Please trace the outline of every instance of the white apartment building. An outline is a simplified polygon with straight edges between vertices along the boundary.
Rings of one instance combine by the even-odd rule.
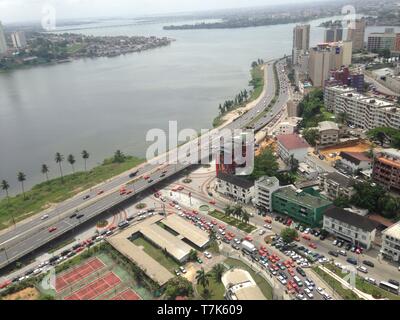
[[[352,212],[335,207],[326,210],[323,220],[323,229],[340,239],[349,242],[354,245],[362,247],[366,249],[370,249],[375,239],[378,222],[377,223],[367,218]]]
[[[330,172],[332,173],[327,173],[319,176],[321,194],[325,195],[328,199],[333,200],[337,199],[339,197],[349,198],[354,195],[355,191],[353,185],[354,187],[354,180],[338,172]]]
[[[272,194],[280,188],[279,180],[275,177],[263,177],[255,182],[255,199],[254,203],[257,207],[262,208],[268,211],[268,212],[272,212]]]
[[[358,93],[345,93],[347,94],[337,95],[334,110],[336,114],[345,113],[347,116],[347,121],[359,128],[369,130],[378,127],[389,127],[397,129],[400,129],[400,108],[391,102],[373,97],[369,97]]]
[[[226,173],[218,173],[217,178],[216,191],[224,195],[229,197],[238,202],[245,203],[250,203],[254,196],[254,182],[251,181],[241,176],[225,174]]]
[[[382,232],[382,241],[381,254],[385,257],[391,260],[396,262],[400,262],[400,222],[397,223],[391,226]]]
[[[354,88],[345,86],[334,86],[330,87],[328,86],[324,88],[324,102],[325,108],[329,111],[334,112],[335,110],[335,105],[337,96],[343,94],[351,93],[355,93],[356,91]]]

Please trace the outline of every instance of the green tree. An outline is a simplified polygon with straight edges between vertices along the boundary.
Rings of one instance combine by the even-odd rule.
[[[289,243],[293,242],[298,236],[298,232],[294,229],[288,228],[286,228],[281,231],[281,236],[284,242]]]
[[[348,120],[348,114],[345,112],[341,112],[337,115],[337,119],[336,117],[338,123],[343,124],[347,124]]]
[[[10,187],[9,183],[5,180],[2,180],[0,185],[2,190],[6,193],[6,194],[8,205],[10,204],[9,193],[8,191]]]
[[[251,173],[251,178],[255,180],[258,179],[263,176],[267,176],[271,177],[276,175],[278,170],[279,170],[279,166],[276,157],[274,156],[274,152],[272,148],[266,148],[260,155],[255,158],[254,165],[254,169],[252,175]]]
[[[71,165],[73,173],[75,172],[74,165],[76,161],[74,156],[71,153],[69,156],[68,154],[67,160],[70,165]]]
[[[221,283],[221,280],[223,275],[225,271],[225,268],[223,264],[219,263],[219,264],[214,265],[212,269],[212,274],[214,278],[217,283]]]
[[[209,282],[210,274],[206,274],[206,273],[204,269],[205,268],[201,268],[201,270],[199,270],[196,272],[196,276],[195,278],[197,282],[197,284],[202,286],[204,289],[208,287],[209,286]]]
[[[344,208],[349,207],[350,203],[350,199],[347,197],[340,196],[334,200],[334,205],[337,207]]]
[[[248,214],[247,210],[243,209],[242,214],[242,221],[247,224],[249,224],[250,218],[251,217],[249,213]]]
[[[118,150],[117,150],[114,155],[113,162],[118,163],[123,163],[125,161],[126,157],[122,151]]]
[[[192,283],[187,280],[186,278],[182,277],[173,277],[175,278],[169,280],[165,285],[165,289],[164,294],[167,300],[173,300],[177,297],[180,296],[191,297],[193,294],[193,288]]]
[[[319,134],[318,129],[314,128],[308,128],[303,131],[303,136],[306,141],[312,146],[315,147],[317,143],[318,137],[319,139]]]
[[[26,175],[22,172],[18,172],[17,174],[17,178],[18,180],[21,184],[23,194],[23,198],[26,199],[25,191],[24,187],[24,183],[26,180]]]
[[[62,163],[64,160],[64,156],[58,152],[57,152],[55,156],[55,161],[59,166],[61,180],[63,183],[63,178]]]
[[[196,261],[198,257],[198,254],[196,250],[192,249],[189,254],[189,260],[192,261]]]
[[[233,209],[232,215],[238,219],[242,219],[243,214],[244,210],[242,205],[238,204],[234,206]]]
[[[232,215],[233,211],[233,210],[232,206],[228,205],[227,205],[224,210],[225,216],[230,217]]]
[[[87,160],[88,160],[90,156],[88,152],[85,150],[83,150],[81,154],[83,159],[84,159],[84,163],[85,173],[87,170]]]
[[[47,165],[46,164],[42,164],[41,171],[42,174],[45,175],[47,183],[48,181],[49,183],[48,172],[49,174],[49,169]]]

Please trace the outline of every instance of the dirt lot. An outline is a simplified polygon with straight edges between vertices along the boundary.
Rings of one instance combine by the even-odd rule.
[[[359,142],[354,144],[346,146],[341,147],[339,146],[334,146],[326,148],[320,150],[320,153],[325,156],[328,161],[335,161],[339,159],[340,159],[339,155],[341,151],[346,152],[366,152],[370,150],[371,146],[371,145],[366,142]],[[336,154],[336,157],[332,157],[328,156],[331,154]]]
[[[11,294],[3,298],[5,300],[36,300],[38,299],[40,295],[38,290],[34,288],[30,287],[32,288],[27,288],[13,294]]]

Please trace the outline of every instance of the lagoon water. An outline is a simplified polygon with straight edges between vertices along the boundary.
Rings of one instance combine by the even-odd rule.
[[[111,58],[84,59],[53,66],[43,66],[0,74],[0,179],[7,179],[12,186],[12,191],[20,190],[16,178],[16,171],[24,171],[27,176],[27,188],[43,180],[40,170],[42,162],[50,166],[52,176],[59,174],[53,156],[58,151],[66,156],[71,153],[77,158],[76,169],[84,168],[80,153],[85,148],[91,155],[88,164],[94,166],[118,149],[128,154],[143,156],[149,143],[145,142],[146,132],[152,128],[167,129],[169,120],[177,120],[179,128],[192,128],[196,130],[211,127],[212,119],[217,115],[219,103],[231,98],[248,86],[250,63],[258,58],[267,60],[291,53],[293,24],[239,29],[170,31],[161,30],[164,24],[153,23],[125,26],[107,26],[100,28],[84,26],[75,32],[97,35],[143,35],[166,36],[176,39],[170,46],[134,54]],[[311,45],[323,40],[323,29],[317,27],[322,20],[312,21]],[[64,162],[64,171],[70,171],[69,164]]]

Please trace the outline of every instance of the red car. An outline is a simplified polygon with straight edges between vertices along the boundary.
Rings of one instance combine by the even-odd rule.
[[[216,201],[215,200],[211,200],[209,203],[209,204],[214,205],[216,204]]]
[[[147,175],[142,178],[145,180],[151,179],[150,178],[150,176]]]
[[[307,234],[303,234],[302,237],[303,239],[307,240],[311,240],[311,237]]]
[[[51,233],[57,230],[57,227],[51,227],[48,229],[49,233]]]
[[[317,245],[315,243],[311,243],[310,242],[309,247],[313,249],[317,249]]]
[[[105,191],[101,190],[99,191],[98,191],[97,195],[100,195],[104,193],[104,192]]]
[[[228,235],[233,238],[235,237],[235,234],[231,232],[228,232]]]
[[[212,220],[211,222],[213,225],[217,225],[217,221],[216,220]]]
[[[219,228],[223,230],[224,230],[227,228],[223,225],[219,225]]]
[[[267,224],[271,224],[272,223],[272,219],[271,218],[267,218],[264,220]]]
[[[248,236],[247,235],[244,239],[247,241],[252,242],[253,241],[252,237]]]
[[[85,249],[83,248],[85,247],[77,247],[79,248],[75,249],[75,253],[79,253],[80,252]]]

